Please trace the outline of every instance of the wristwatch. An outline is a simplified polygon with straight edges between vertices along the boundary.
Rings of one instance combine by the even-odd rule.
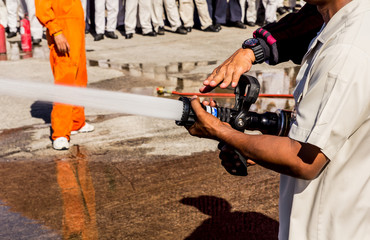
[[[248,48],[252,50],[253,51],[255,56],[255,60],[253,64],[257,63],[261,63],[265,61],[264,56],[264,54],[262,46],[260,44],[259,40],[255,38],[249,38],[243,42],[242,47],[244,49],[248,49]]]

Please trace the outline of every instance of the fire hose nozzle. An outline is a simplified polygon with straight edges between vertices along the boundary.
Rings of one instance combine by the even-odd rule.
[[[265,134],[284,136],[288,134],[290,128],[291,112],[284,110],[280,110],[276,113],[268,112],[261,114],[249,111],[251,105],[255,103],[259,95],[260,87],[258,80],[252,76],[242,75],[239,81],[238,85],[235,89],[235,104],[234,108],[214,107],[201,105],[205,110],[222,121],[230,124],[235,129],[242,132],[245,130],[258,130]],[[189,98],[183,96],[178,99],[183,102],[183,113],[181,119],[175,123],[180,126],[190,126],[194,124],[196,120],[196,115],[191,107],[191,102]]]
[[[238,85],[235,89],[235,104],[234,108],[213,107],[201,105],[209,113],[223,121],[228,123],[235,129],[242,132],[245,130],[258,130],[263,133],[272,135],[285,136],[288,134],[290,128],[291,116],[292,115],[290,111],[281,110],[275,113],[269,112],[261,114],[249,111],[251,105],[255,103],[259,94],[260,86],[256,78],[250,76],[242,75]],[[226,170],[233,175],[244,176],[248,175],[246,158],[236,151],[239,156],[239,159],[230,159],[228,163],[224,165]],[[181,119],[175,123],[180,126],[190,126],[194,124],[196,120],[196,115],[191,107],[191,102],[189,98],[185,97],[180,97],[179,100],[183,102],[183,111]]]
[[[179,126],[190,126],[194,124],[196,120],[196,117],[191,107],[190,99],[186,97],[180,97],[179,100],[183,102],[183,111],[182,115],[181,120],[174,122]]]

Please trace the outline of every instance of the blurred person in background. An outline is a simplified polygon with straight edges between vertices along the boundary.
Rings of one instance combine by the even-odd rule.
[[[246,27],[242,21],[242,9],[239,0],[207,0],[208,7],[209,13],[211,17],[216,28],[221,29],[221,25],[227,25],[239,28],[245,29]]]
[[[3,0],[0,0],[0,23],[4,28],[8,28],[7,25],[8,27],[7,21],[8,23],[7,14],[7,9]]]
[[[270,24],[271,23],[275,23],[277,20],[277,15],[276,17],[278,0],[263,0],[255,2],[257,3],[256,9],[257,7],[257,10],[260,6],[260,3],[262,3],[265,10],[265,18],[263,24],[264,25]]]
[[[95,0],[95,28],[96,34],[94,38],[94,41],[99,41],[104,39],[104,35],[108,38],[114,39],[118,39],[118,37],[115,33],[115,32],[117,25],[117,19],[119,8],[119,0]],[[107,13],[107,17],[105,19],[105,17]]]
[[[125,39],[131,39],[136,30],[137,26],[140,25],[143,36],[147,36],[156,37],[157,35],[153,29],[151,20],[152,4],[150,0],[125,0],[125,19],[124,23],[125,27]],[[137,19],[139,19],[139,23],[138,25]]]
[[[83,8],[84,12],[85,26],[85,34],[89,33],[90,31],[90,16],[91,2],[94,0],[81,0],[81,1]]]
[[[258,9],[260,0],[247,0],[248,6],[246,12],[246,25],[253,27],[256,25]]]
[[[283,14],[287,13],[287,10],[284,4],[284,0],[277,0],[277,12],[279,15],[283,15]]]
[[[164,26],[164,10],[165,8],[166,12],[167,19],[170,25],[171,29],[172,32],[182,34],[187,34],[187,32],[183,25],[182,26],[181,20],[179,14],[179,10],[175,0],[152,0],[152,19],[154,30],[160,35],[164,35],[165,31]]]
[[[214,26],[208,10],[207,1],[205,0],[179,0],[179,2],[180,16],[184,24],[184,26],[188,32],[191,32],[193,27],[194,27],[194,14],[195,10],[194,1],[196,6],[200,22],[200,26],[203,31],[208,32],[219,32],[221,29]]]
[[[289,0],[289,4],[288,11],[291,12],[295,12],[299,11],[295,8],[298,7],[303,7],[305,3],[303,0],[299,0],[299,4],[297,4],[297,0]]]
[[[119,10],[117,18],[117,30],[122,34],[123,34],[125,30],[124,25],[125,27],[125,1],[123,0],[119,0]]]
[[[35,0],[6,0],[6,4],[8,15],[8,24],[9,32],[6,38],[14,38],[17,34],[17,28],[19,17],[23,18],[27,15],[29,19],[30,23],[32,42],[35,45],[39,45],[42,40],[43,30],[42,26],[38,20],[35,15]]]

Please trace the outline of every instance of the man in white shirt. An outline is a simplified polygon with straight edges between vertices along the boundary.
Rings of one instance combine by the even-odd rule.
[[[298,84],[294,92],[296,103],[296,115],[287,138],[269,135],[249,135],[239,132],[205,112],[196,97],[191,103],[198,120],[189,130],[192,135],[215,139],[226,143],[245,157],[265,167],[281,173],[280,192],[280,220],[279,239],[334,239],[370,239],[370,153],[368,149],[370,145],[370,33],[367,28],[370,21],[370,2],[366,0],[309,0],[305,2],[316,5],[325,23],[315,39],[313,39],[307,52],[301,63],[301,69],[297,77]],[[220,66],[204,83],[205,87],[214,87],[223,81],[221,87],[226,88],[231,82],[234,87],[237,83],[233,77],[241,69],[247,72],[256,58],[251,49],[242,49]],[[220,156],[229,156],[230,152],[222,151]]]

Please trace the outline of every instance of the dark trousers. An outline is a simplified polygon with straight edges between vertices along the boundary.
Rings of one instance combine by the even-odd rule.
[[[124,25],[125,15],[125,6],[123,1],[121,0],[119,0],[119,12],[117,18],[117,26],[122,26]]]
[[[94,0],[87,0],[86,13],[85,25],[85,29],[88,31],[93,32],[95,31],[95,7]]]
[[[239,0],[229,0],[229,3],[227,3],[227,0],[207,0],[208,9],[211,17],[214,23],[225,24],[226,24],[227,20],[231,21],[229,22],[234,22],[241,21],[241,15],[242,17],[240,2],[239,4]],[[228,11],[229,13],[229,19],[227,19],[228,15]]]

